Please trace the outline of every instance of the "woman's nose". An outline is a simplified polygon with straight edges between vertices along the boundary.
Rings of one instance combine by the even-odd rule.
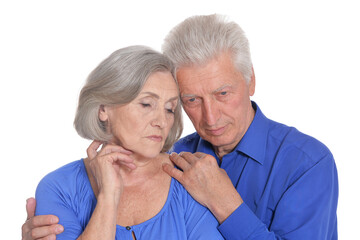
[[[167,126],[167,121],[166,114],[165,110],[159,110],[161,109],[157,110],[153,120],[152,123],[153,126],[156,127],[163,128]]]

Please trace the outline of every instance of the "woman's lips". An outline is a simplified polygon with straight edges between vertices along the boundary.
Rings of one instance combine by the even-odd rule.
[[[147,138],[153,141],[158,142],[162,142],[163,137],[159,135],[150,135],[152,136],[148,136]]]

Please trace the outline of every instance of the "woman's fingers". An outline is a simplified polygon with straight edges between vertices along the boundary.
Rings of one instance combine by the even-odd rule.
[[[96,141],[96,140],[92,142],[87,149],[87,154],[89,159],[91,159],[95,158],[97,154],[97,150],[100,146],[102,143],[100,141]]]
[[[128,155],[123,153],[117,152],[111,152],[105,155],[98,156],[92,159],[90,159],[90,165],[92,169],[97,168],[95,167],[96,165],[98,166],[102,165],[105,166],[107,161],[110,167],[111,164],[123,165],[133,170],[136,169],[136,165],[133,162],[135,161]]]
[[[103,144],[103,146],[99,153],[100,154],[107,154],[113,152],[117,152],[129,155],[133,153],[132,152],[118,145],[110,144]]]
[[[99,155],[100,156],[105,155],[110,153],[115,152],[121,153],[129,155],[133,153],[132,152],[123,148],[123,147],[117,145],[111,144],[107,144],[94,140],[90,145],[87,150],[87,154],[89,159],[92,159]],[[103,145],[100,151],[98,152],[97,153],[98,148],[102,145]]]

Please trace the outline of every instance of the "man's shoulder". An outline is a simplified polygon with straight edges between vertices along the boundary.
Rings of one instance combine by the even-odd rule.
[[[279,148],[283,151],[290,151],[292,152],[297,151],[307,155],[307,157],[316,161],[328,155],[331,155],[331,153],[327,146],[317,139],[311,136],[300,131],[294,127],[292,127],[279,123],[272,121],[272,126],[269,130],[268,137],[269,141],[279,145]]]
[[[184,151],[191,152],[197,148],[200,138],[199,134],[196,132],[193,133],[188,135],[178,140],[174,145],[172,149],[172,152],[180,152]]]

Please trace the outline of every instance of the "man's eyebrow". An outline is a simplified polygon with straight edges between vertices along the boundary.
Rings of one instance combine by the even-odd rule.
[[[213,93],[213,94],[223,90],[224,89],[229,87],[230,89],[231,85],[227,84],[227,85],[222,86],[218,88],[211,92]],[[181,98],[190,98],[195,97],[198,95],[192,94],[181,94]]]
[[[181,98],[185,97],[186,98],[191,97],[189,98],[196,97],[196,95],[194,94],[183,94],[182,93]]]
[[[231,87],[231,85],[227,85],[229,84],[222,86],[212,92],[212,93],[216,93],[221,91],[226,88]]]

